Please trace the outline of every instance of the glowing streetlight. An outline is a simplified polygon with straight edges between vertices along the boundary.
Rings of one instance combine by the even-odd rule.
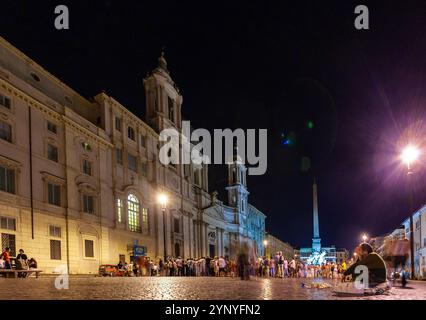
[[[366,234],[365,233],[362,237],[364,244],[368,238]]]
[[[406,164],[408,169],[410,169],[410,165],[417,160],[420,155],[420,150],[416,147],[412,145],[408,145],[403,149],[400,157],[402,161],[402,162]]]
[[[266,240],[265,241],[264,239],[263,244],[265,247],[268,245],[268,241]]]
[[[157,198],[158,202],[161,206],[163,211],[167,208],[168,200],[168,196],[166,194],[162,193],[160,193]]]
[[[161,209],[163,214],[163,231],[164,259],[164,264],[166,261],[167,257],[166,238],[166,219],[165,214],[168,202],[168,196],[164,193],[160,193],[159,195],[158,193],[157,200],[160,205],[161,205]]]
[[[413,171],[411,166],[413,162],[415,162],[419,157],[421,152],[417,147],[412,145],[408,145],[402,150],[401,157],[401,161],[405,163],[407,167],[407,181],[409,192],[409,203],[410,215],[409,219],[410,225],[410,251],[411,273],[411,277],[413,280],[415,274],[414,261],[414,238],[413,236],[414,232],[413,221],[414,199]]]

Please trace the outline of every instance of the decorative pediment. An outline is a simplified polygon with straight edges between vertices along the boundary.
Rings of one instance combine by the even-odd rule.
[[[223,209],[219,206],[212,206],[214,207],[210,207],[204,210],[205,214],[214,219],[224,221],[225,219],[222,210]]]
[[[45,171],[41,171],[40,173],[42,176],[42,180],[45,181],[51,182],[53,183],[60,184],[64,185],[66,182],[67,181],[63,178],[56,176]]]
[[[1,165],[8,168],[13,169],[19,169],[23,166],[22,165],[21,163],[7,157],[0,155],[0,165]]]

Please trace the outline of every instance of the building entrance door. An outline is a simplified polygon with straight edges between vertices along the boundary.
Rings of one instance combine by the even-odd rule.
[[[215,255],[215,245],[211,244],[209,244],[209,255],[212,259]]]

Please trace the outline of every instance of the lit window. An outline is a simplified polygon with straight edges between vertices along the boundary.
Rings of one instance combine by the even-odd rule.
[[[3,121],[0,121],[0,139],[10,142],[12,141],[12,130],[11,125]]]
[[[0,166],[0,191],[2,191],[14,194],[15,192],[15,170],[6,168]]]
[[[131,193],[128,197],[127,206],[128,204],[128,223],[129,229],[130,231],[139,232],[141,231],[140,220],[140,211],[139,200],[132,194]]]
[[[143,208],[142,211],[142,219],[143,227],[145,230],[149,229],[148,210],[147,208]]]
[[[122,223],[123,217],[123,201],[121,199],[117,199],[117,219],[118,223]]]

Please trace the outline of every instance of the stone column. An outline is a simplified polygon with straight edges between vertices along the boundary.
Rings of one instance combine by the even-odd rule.
[[[224,250],[223,235],[224,230],[222,229],[220,229],[220,247],[221,255],[224,256],[225,254]]]
[[[205,249],[204,231],[204,224],[201,220],[199,223],[199,230],[200,248],[200,255],[203,256],[205,255],[204,249]]]
[[[195,250],[195,254],[194,252],[195,257],[193,258],[198,258],[200,257],[199,246],[199,234],[198,221],[194,220],[193,219],[194,236]]]

